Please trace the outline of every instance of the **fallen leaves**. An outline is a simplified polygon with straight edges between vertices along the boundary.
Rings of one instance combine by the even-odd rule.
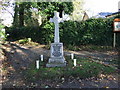
[[[108,86],[104,86],[101,88],[110,88]]]
[[[103,79],[108,76],[105,76],[107,75],[101,74],[98,76],[102,79]]]
[[[108,75],[107,78],[109,80],[116,80],[116,78],[114,76],[110,75]]]
[[[8,66],[8,71],[15,71],[15,70],[11,65],[9,68]]]
[[[36,83],[31,83],[31,85],[29,86],[34,87],[38,86],[38,84]]]
[[[107,75],[103,74],[101,74],[98,76],[102,79],[107,78],[105,79],[112,80],[116,80],[116,79],[113,75],[109,75],[105,74]]]
[[[27,68],[28,67],[23,67],[22,65],[21,70],[26,70]]]
[[[107,54],[110,55],[118,55],[118,52],[112,51],[107,51]]]

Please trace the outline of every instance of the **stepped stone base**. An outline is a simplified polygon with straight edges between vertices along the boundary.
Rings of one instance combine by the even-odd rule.
[[[49,58],[49,61],[47,65],[46,63],[46,67],[65,67],[66,66],[66,62],[64,58],[64,57],[59,58],[51,57],[53,58]]]
[[[65,67],[66,65],[66,63],[53,63],[55,64],[51,63],[49,63],[45,65],[47,66],[45,67]]]
[[[49,59],[48,64],[46,64],[46,67],[62,67],[66,66],[66,62],[64,57],[63,54],[63,44],[61,43],[52,43],[51,46],[51,57]]]

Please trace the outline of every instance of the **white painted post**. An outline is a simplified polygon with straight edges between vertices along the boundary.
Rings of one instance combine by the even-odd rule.
[[[76,59],[74,59],[74,66],[76,66]]]
[[[36,68],[39,69],[39,60],[37,60],[36,63]]]
[[[43,61],[43,55],[41,55],[41,61]]]
[[[74,55],[75,54],[71,53],[71,59],[74,59]]]
[[[116,45],[116,33],[114,33],[114,35],[113,46],[114,48]]]

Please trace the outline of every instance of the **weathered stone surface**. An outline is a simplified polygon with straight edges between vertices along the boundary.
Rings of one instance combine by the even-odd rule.
[[[63,54],[63,43],[52,43],[51,46],[51,50],[50,54],[51,52],[51,57],[50,57],[47,65],[45,66],[50,67],[54,67],[59,66],[57,67],[62,66],[60,67],[65,66],[66,66],[66,62],[64,57]]]
[[[51,53],[50,51],[51,57],[49,59],[48,64],[45,66],[50,67],[57,67],[55,66],[61,67],[66,66],[66,62],[64,57],[63,54],[63,43],[60,43],[59,40],[59,23],[62,22],[63,22],[63,18],[60,18],[59,16],[59,12],[54,12],[54,17],[52,18],[50,18],[50,22],[54,22],[55,26],[54,39],[54,43],[51,44]]]

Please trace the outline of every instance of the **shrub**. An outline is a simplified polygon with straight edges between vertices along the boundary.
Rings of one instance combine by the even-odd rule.
[[[64,43],[66,47],[67,46],[72,46],[89,45],[87,44],[96,45],[102,45],[111,46],[113,42],[113,19],[91,19],[84,21],[80,22],[74,21],[65,21],[64,23],[60,23],[60,41]],[[12,27],[7,30],[8,31],[6,32],[10,34],[9,38],[16,39],[27,38],[31,38],[32,40],[33,41],[44,44],[49,44],[53,42],[54,40],[54,24],[49,22],[44,22],[41,26],[37,27]],[[120,44],[119,36],[117,34],[117,44]]]
[[[89,19],[89,20],[82,22],[71,22],[73,21],[66,22],[62,24],[63,35],[62,35],[61,39],[65,44],[80,45],[92,44],[95,45],[111,45],[112,43],[112,33],[113,35],[112,28],[113,28],[112,25],[112,20],[106,19]]]
[[[4,28],[3,30],[4,26],[0,24],[0,42],[1,44],[4,40],[5,42],[6,37],[5,30]]]
[[[10,34],[8,38],[8,39],[17,40],[27,38],[31,38],[32,40],[32,41],[44,44],[48,44],[52,42],[50,41],[53,41],[54,33],[53,35],[54,29],[52,28],[54,28],[52,23],[48,22],[45,22],[47,23],[43,23],[40,27],[11,27],[7,29],[7,33],[9,33]]]

